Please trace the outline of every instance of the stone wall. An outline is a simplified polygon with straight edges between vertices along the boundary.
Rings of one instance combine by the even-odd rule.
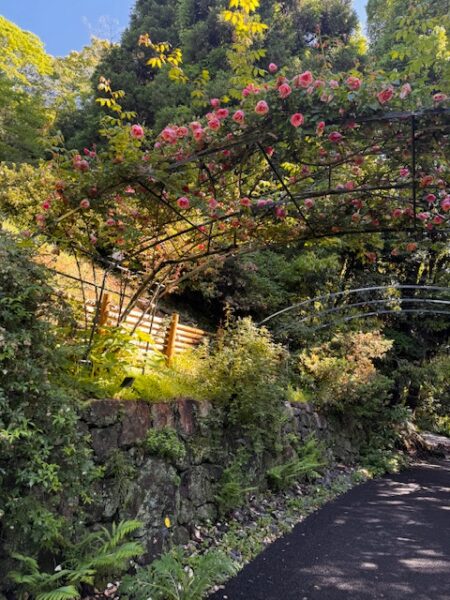
[[[227,429],[220,409],[208,403],[183,399],[170,403],[151,404],[141,401],[96,400],[89,403],[83,412],[81,427],[91,435],[95,461],[105,467],[105,475],[94,491],[95,502],[90,511],[91,524],[107,524],[115,520],[135,518],[144,523],[140,534],[147,551],[144,561],[160,553],[167,532],[163,521],[168,516],[172,524],[171,533],[174,543],[184,543],[195,533],[196,525],[207,520],[214,521],[218,516],[218,505],[215,498],[222,473],[227,463],[240,446],[245,445],[246,441]],[[350,460],[352,453],[350,441],[336,433],[330,425],[307,404],[286,406],[285,431],[303,440],[313,433],[324,440],[335,460]],[[171,460],[150,454],[144,443],[150,429],[160,430],[167,426],[177,431],[179,441],[185,448],[185,457]],[[264,485],[266,469],[277,461],[283,463],[283,457],[272,457],[252,463],[252,479]]]

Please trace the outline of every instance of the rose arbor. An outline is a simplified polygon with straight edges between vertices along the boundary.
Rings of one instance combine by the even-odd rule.
[[[335,77],[324,81],[307,72],[290,79],[280,76],[257,87],[254,83],[244,88],[240,106],[225,107],[216,99],[211,100],[211,112],[200,120],[184,125],[170,124],[153,140],[141,125],[127,123],[126,115],[117,107],[118,118],[110,118],[103,132],[109,142],[102,150],[85,149],[83,154],[54,158],[53,167],[57,182],[37,219],[41,231],[78,254],[82,254],[113,269],[119,265],[134,273],[138,278],[123,314],[124,318],[143,294],[155,298],[195,270],[203,268],[212,255],[224,256],[245,247],[330,236],[381,232],[404,233],[402,250],[413,251],[418,237],[442,237],[448,229],[450,206],[449,157],[450,117],[447,98],[439,93],[429,99],[428,106],[408,84],[393,86],[372,75],[363,81],[353,75]]]

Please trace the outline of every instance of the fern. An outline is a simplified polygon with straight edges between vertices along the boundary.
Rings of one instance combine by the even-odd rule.
[[[283,464],[273,467],[267,471],[267,476],[269,484],[275,491],[280,491],[286,489],[296,481],[302,478],[315,479],[320,476],[320,469],[327,464],[323,457],[323,450],[322,446],[318,444],[315,438],[310,438],[304,445],[297,450],[297,457]]]
[[[144,569],[140,569],[136,575],[125,577],[120,587],[120,594],[135,600],[146,600],[150,598],[154,600],[200,600],[214,584],[220,583],[235,573],[236,569],[232,561],[220,551],[211,551],[201,556],[186,556],[182,548],[176,547]]]
[[[70,600],[80,598],[79,589],[82,584],[93,585],[107,575],[111,574],[117,576],[127,568],[129,560],[142,554],[144,550],[140,543],[125,539],[141,527],[141,523],[134,520],[121,522],[113,525],[111,531],[105,528],[84,536],[79,543],[74,545],[70,548],[69,555],[58,572],[50,573],[40,571],[38,563],[34,558],[18,554],[12,556],[22,565],[22,570],[9,573],[9,579],[18,585],[21,599],[31,597],[36,600]]]

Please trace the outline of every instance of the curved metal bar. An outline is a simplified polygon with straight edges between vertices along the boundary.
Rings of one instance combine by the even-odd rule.
[[[328,300],[347,295],[352,294],[392,289],[412,289],[432,291],[441,291],[450,293],[450,287],[429,286],[411,285],[390,285],[388,286],[375,286],[364,288],[359,288],[326,294],[312,298],[290,306],[274,313],[258,323],[259,326],[280,315],[290,311],[307,305],[317,301]]]
[[[445,311],[422,309],[406,309],[402,310],[394,310],[378,311],[367,313],[362,313],[348,317],[338,319],[337,322],[346,322],[360,318],[364,318],[386,314],[395,314],[400,315],[404,313],[429,314],[435,314],[446,315],[450,317],[450,311]],[[335,324],[336,321],[332,321],[320,326],[316,327],[312,329],[314,331],[326,328]]]
[[[302,323],[311,319],[318,318],[324,315],[330,314],[357,307],[375,305],[395,301],[401,303],[426,303],[450,305],[450,300],[441,300],[426,298],[385,298],[387,299],[372,300],[344,305],[336,307],[303,317],[297,322]]]

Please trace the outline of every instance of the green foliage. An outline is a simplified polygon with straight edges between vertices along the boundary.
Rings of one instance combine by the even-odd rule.
[[[379,448],[371,447],[361,453],[360,462],[361,466],[368,472],[371,477],[381,476],[387,473],[395,473],[397,472],[406,466],[407,462],[405,455],[397,450],[381,447]]]
[[[82,517],[84,504],[90,501],[90,486],[99,473],[93,466],[87,443],[77,426],[78,418],[73,392],[56,383],[63,362],[48,320],[58,320],[58,315],[50,301],[54,291],[49,287],[47,271],[31,262],[27,253],[19,249],[12,238],[0,231],[0,504],[5,512],[0,526],[6,550],[26,551],[32,553],[56,548],[71,530],[71,525],[60,513],[61,502],[66,502],[69,515],[77,504],[78,520]]]
[[[230,324],[218,338],[217,344],[204,366],[204,396],[219,402],[225,407],[229,423],[234,427],[240,428],[249,436],[254,448],[258,452],[264,449],[273,447],[278,437],[281,425],[283,403],[285,399],[285,391],[283,386],[285,373],[285,357],[283,348],[273,342],[267,329],[257,327],[248,317]]]
[[[249,453],[240,451],[228,467],[224,471],[218,484],[218,491],[215,498],[218,504],[220,515],[227,515],[230,511],[244,505],[249,493],[256,491],[257,488],[248,485],[248,477],[246,469],[250,460]]]
[[[166,458],[175,463],[178,462],[183,461],[186,455],[186,449],[183,443],[179,438],[176,430],[170,427],[165,427],[161,430],[151,429],[149,430],[145,440],[145,447],[149,453],[162,458]]]
[[[323,446],[314,438],[310,438],[304,445],[298,448],[295,457],[283,464],[274,466],[267,471],[267,477],[270,487],[275,491],[285,490],[289,487],[296,481],[303,478],[309,480],[313,480],[320,477],[320,469],[326,465],[324,458]]]
[[[4,73],[8,79],[27,85],[32,85],[33,81],[37,75],[50,73],[52,69],[52,64],[50,56],[45,53],[43,44],[37,36],[27,31],[22,30],[13,23],[0,15],[0,45],[2,52],[0,59],[0,72]]]
[[[143,547],[137,542],[127,541],[128,537],[136,531],[142,525],[137,521],[124,521],[113,525],[110,532],[105,528],[87,535],[68,549],[68,558],[51,573],[41,571],[35,559],[19,554],[12,555],[22,566],[22,570],[9,573],[9,578],[18,585],[23,599],[31,596],[35,600],[67,600],[80,597],[81,585],[87,584],[92,586],[96,583],[105,583],[105,578],[112,575],[116,576],[128,568],[129,560],[140,556],[144,551]]]
[[[155,561],[147,568],[139,569],[136,575],[124,577],[120,587],[121,596],[135,600],[146,600],[150,598],[154,600],[199,600],[204,597],[213,584],[218,584],[235,573],[235,568],[230,558],[221,552],[212,550],[202,555],[186,555],[182,548],[176,547]]]

